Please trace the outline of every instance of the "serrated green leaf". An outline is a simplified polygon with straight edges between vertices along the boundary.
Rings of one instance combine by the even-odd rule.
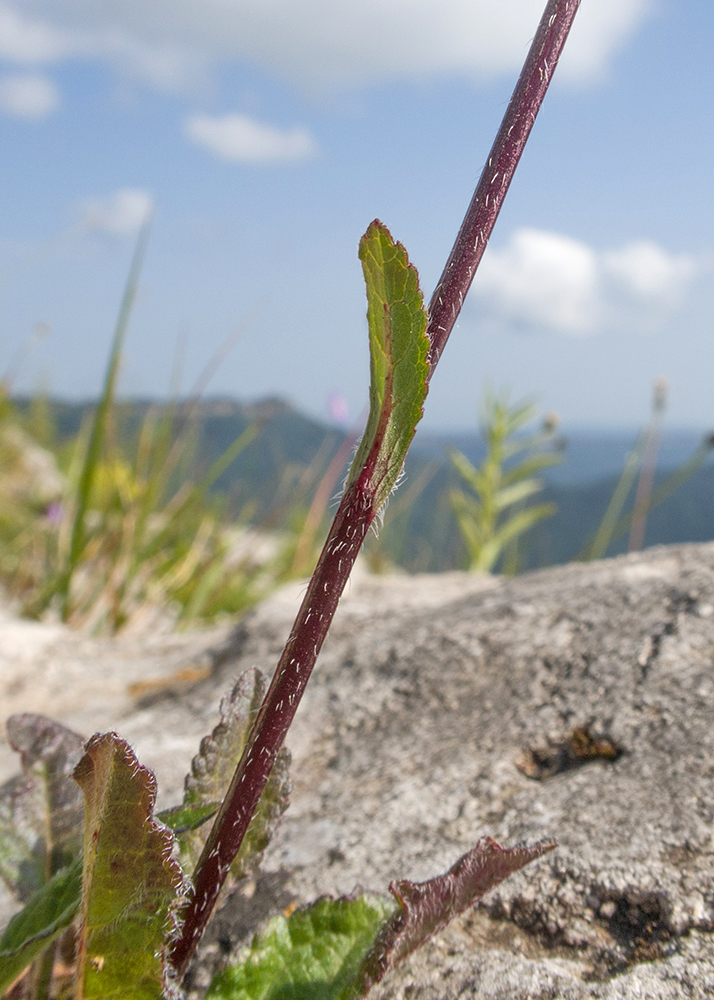
[[[13,916],[0,939],[0,992],[10,983],[46,948],[71,924],[79,909],[81,898],[82,872],[82,861],[77,859],[70,867],[61,870],[35,893],[23,910]]]
[[[270,921],[243,956],[243,961],[222,971],[211,984],[206,1000],[342,1000],[352,995],[351,988],[380,930],[397,909],[396,901],[388,895],[365,895],[334,900],[324,897],[308,907],[296,911],[288,917],[279,916]]]
[[[185,887],[180,867],[171,856],[174,835],[151,816],[157,788],[153,773],[140,765],[129,745],[115,733],[94,735],[74,772],[85,798],[84,874],[78,952],[75,1000],[159,1000],[163,997],[164,975],[162,952],[173,921],[173,912]]]
[[[78,856],[81,850],[83,823],[82,795],[72,777],[72,772],[82,753],[84,741],[82,737],[45,716],[29,714],[11,716],[7,722],[8,743],[20,754],[22,774],[10,780],[0,787],[0,876],[15,897],[25,902],[54,874]]]
[[[447,873],[419,885],[402,879],[389,885],[392,896],[361,894],[337,900],[325,898],[288,916],[279,916],[270,921],[236,963],[219,973],[210,987],[205,1000],[355,1000],[363,996],[393,968],[447,924],[511,874],[555,847],[553,841],[505,849],[490,838],[482,838],[474,849],[458,860]]]
[[[222,701],[220,721],[211,734],[202,740],[199,753],[192,761],[191,774],[187,777],[184,798],[184,808],[197,809],[221,801],[226,794],[252,725],[263,701],[266,685],[262,674],[253,668],[240,675],[230,696]],[[238,854],[231,867],[231,881],[237,882],[256,869],[278,821],[287,807],[290,788],[288,769],[290,758],[289,753],[284,747],[279,754]],[[206,824],[178,836],[182,861],[187,871],[193,871],[209,835],[210,825]]]
[[[347,487],[359,478],[374,497],[375,509],[379,509],[395,487],[418,422],[421,418],[428,387],[427,355],[429,344],[426,334],[427,316],[416,270],[410,263],[405,248],[394,241],[384,224],[375,219],[360,242],[359,253],[367,289],[371,381],[370,386],[370,410],[367,425],[348,476]]]

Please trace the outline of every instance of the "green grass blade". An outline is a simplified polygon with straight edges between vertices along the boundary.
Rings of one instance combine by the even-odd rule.
[[[67,564],[60,581],[59,590],[62,602],[62,616],[67,617],[69,592],[72,576],[81,558],[85,543],[86,531],[86,519],[97,469],[100,462],[108,422],[114,400],[122,350],[130,317],[135,300],[150,230],[151,218],[147,218],[140,231],[121,303],[105,377],[103,391],[95,417],[78,485],[77,496]]]
[[[506,468],[501,478],[501,483],[504,487],[521,479],[526,478],[545,469],[560,464],[563,460],[562,455],[552,452],[545,452],[533,455],[514,466]],[[534,443],[531,447],[538,446]]]
[[[476,493],[479,491],[481,483],[479,472],[463,454],[455,449],[449,449],[448,454],[450,460],[453,466],[458,473],[469,485]]]
[[[249,444],[255,439],[261,428],[261,424],[256,421],[248,426],[233,442],[212,464],[205,474],[196,485],[196,489],[200,495],[205,494],[216,481]]]
[[[516,482],[497,491],[494,498],[494,506],[499,513],[503,511],[507,508],[525,500],[543,489],[543,484],[539,480],[531,479],[525,479]]]
[[[492,572],[508,545],[512,549],[506,558],[506,567],[514,573],[518,560],[516,544],[519,537],[533,525],[554,512],[553,504],[544,504],[520,509],[544,484],[532,475],[560,462],[562,457],[551,450],[543,450],[552,444],[552,434],[546,425],[540,432],[513,438],[514,434],[535,416],[534,405],[528,401],[510,406],[507,395],[498,396],[487,388],[481,411],[481,430],[488,452],[477,469],[460,452],[450,451],[450,459],[456,471],[470,488],[473,494],[454,489],[450,494],[451,505],[470,559],[469,570],[477,572]],[[519,461],[513,461],[514,456],[526,451],[526,456]]]
[[[698,447],[688,460],[666,478],[652,493],[648,508],[651,511],[666,501],[690,478],[699,470],[711,453],[712,445],[707,439]],[[632,511],[618,519],[612,531],[610,542],[614,543],[630,531],[633,515]]]
[[[157,814],[157,819],[170,829],[176,835],[183,834],[194,830],[201,826],[213,817],[218,810],[221,802],[212,802],[204,805],[192,806],[181,805],[164,810]]]

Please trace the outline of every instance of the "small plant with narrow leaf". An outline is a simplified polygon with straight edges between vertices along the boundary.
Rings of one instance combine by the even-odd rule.
[[[450,453],[451,462],[468,489],[453,489],[450,497],[461,535],[468,552],[468,568],[473,572],[490,572],[504,559],[503,571],[512,574],[518,569],[518,540],[534,525],[555,513],[555,505],[551,503],[532,504],[527,502],[544,487],[537,473],[560,462],[562,457],[554,448],[555,418],[547,418],[539,431],[533,434],[516,436],[518,432],[535,417],[535,407],[527,402],[511,406],[506,398],[487,393],[484,403],[481,424],[487,451],[483,461],[477,470],[463,454],[455,450]]]
[[[283,745],[364,537],[396,484],[422,411],[430,380],[480,260],[576,12],[578,0],[549,0],[513,97],[451,255],[427,311],[415,271],[404,249],[378,220],[370,225],[359,248],[367,289],[371,374],[369,418],[327,540],[267,693],[257,674],[244,675],[223,707],[219,725],[198,749],[181,806],[154,817],[155,780],[116,733],[97,734],[87,742],[41,716],[20,716],[9,721],[9,739],[21,755],[23,774],[0,791],[0,874],[24,904],[0,938],[0,987],[11,996],[38,1000],[71,995],[77,1000],[156,1000],[177,995],[223,886],[254,868],[287,801],[286,756]],[[341,1000],[364,996],[387,972],[507,876],[553,848],[553,842],[505,848],[484,837],[446,873],[420,884],[398,879],[387,894],[360,893],[338,900],[324,899],[267,923],[238,961],[218,973],[205,995],[212,1000]]]

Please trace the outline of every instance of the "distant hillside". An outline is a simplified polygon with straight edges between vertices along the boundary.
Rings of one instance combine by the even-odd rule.
[[[199,401],[192,409],[184,408],[181,418],[189,422],[194,436],[197,470],[205,470],[253,422],[258,421],[261,432],[217,482],[216,489],[226,496],[233,516],[250,511],[252,521],[269,525],[282,511],[299,500],[308,504],[319,480],[344,438],[344,432],[309,418],[278,398],[249,405],[226,399]],[[447,435],[420,434],[407,459],[404,482],[390,502],[379,537],[367,542],[376,561],[393,562],[411,571],[439,571],[462,565],[464,553],[447,494],[459,482],[446,457],[446,445],[459,447],[474,462],[480,461],[484,451],[477,434]],[[542,497],[557,504],[558,513],[532,531],[524,545],[524,565],[529,568],[566,562],[576,557],[596,531],[616,484],[626,454],[632,446],[634,435],[580,431],[568,435],[563,465],[549,475]],[[714,465],[708,463],[670,499],[649,514],[645,544],[714,540]],[[663,438],[657,481],[694,451],[700,439],[696,433],[671,432]],[[91,404],[50,401],[50,409],[61,440],[76,434]],[[151,401],[139,400],[120,405],[117,432],[125,442],[134,439]],[[617,554],[626,548],[626,537],[613,546],[608,554]],[[28,400],[18,400],[20,407],[27,408]]]
[[[423,460],[418,453],[408,458],[405,482],[391,502],[393,509],[387,511],[380,542],[386,557],[412,571],[439,571],[463,566],[465,555],[448,500],[449,490],[460,484],[457,477],[446,463],[435,464],[431,480],[407,509],[397,510],[401,498],[423,471]],[[558,513],[534,528],[525,538],[522,545],[523,568],[536,568],[572,561],[591,540],[602,519],[618,480],[616,475],[599,482],[579,485],[548,484],[538,498],[555,502]],[[714,466],[706,465],[670,498],[648,515],[645,546],[678,542],[714,540]],[[607,554],[612,555],[627,551],[627,536],[610,546]],[[660,483],[668,473],[668,469],[657,474],[655,484]],[[631,495],[626,511],[632,508],[633,499]]]
[[[300,486],[300,479],[306,476],[305,489],[313,488],[345,436],[341,431],[329,428],[300,413],[282,399],[268,399],[252,404],[217,398],[182,404],[178,412],[178,426],[188,428],[191,436],[195,474],[205,472],[253,422],[259,424],[259,434],[216,482],[215,491],[228,495],[230,512],[236,517],[248,503],[252,506],[254,520],[260,521],[274,513]],[[60,441],[68,440],[78,432],[85,416],[91,412],[94,403],[49,400],[49,410]],[[117,406],[117,435],[124,443],[135,442],[140,426],[152,404],[150,400],[133,400]],[[21,398],[14,401],[24,412],[29,408],[30,400]],[[305,476],[312,464],[314,474]]]
[[[580,485],[602,481],[621,472],[625,458],[632,448],[636,437],[635,432],[622,430],[605,431],[577,427],[562,429],[563,463],[547,472],[548,481],[561,485]],[[417,432],[413,449],[431,457],[443,457],[446,445],[457,449],[465,454],[474,465],[483,459],[485,451],[481,436],[478,432],[433,434],[428,432]],[[703,435],[694,431],[664,429],[659,450],[659,463],[662,468],[669,469],[680,465],[698,446]]]

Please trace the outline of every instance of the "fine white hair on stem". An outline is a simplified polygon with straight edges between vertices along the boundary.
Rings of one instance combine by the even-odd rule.
[[[384,524],[384,515],[389,502],[389,498],[387,498],[378,511],[371,523],[370,527],[376,539],[379,539],[379,536]]]
[[[406,477],[404,464],[398,475],[390,494],[381,506],[372,522],[371,527],[376,538],[379,538],[379,533],[383,526],[387,507],[391,498],[402,483]]]

